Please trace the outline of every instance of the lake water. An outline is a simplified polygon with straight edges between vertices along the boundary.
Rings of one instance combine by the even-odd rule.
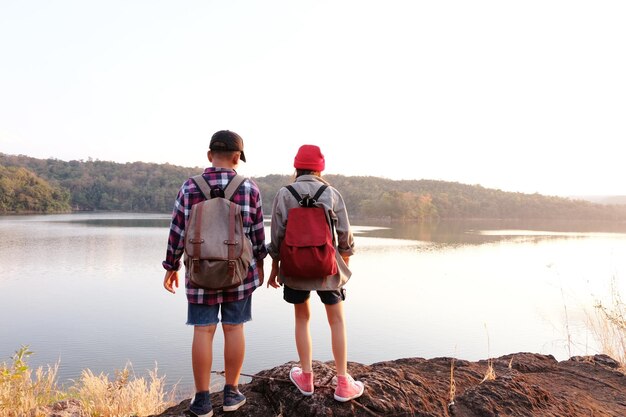
[[[357,254],[351,260],[353,276],[347,285],[346,309],[349,343],[349,360],[367,364],[404,357],[434,358],[447,355],[474,361],[524,351],[554,355],[560,361],[572,355],[597,353],[598,346],[586,322],[596,299],[609,300],[611,283],[615,281],[621,294],[626,295],[626,225],[504,222],[447,222],[435,226],[355,224]],[[33,367],[60,362],[59,383],[66,384],[79,376],[83,368],[112,376],[129,362],[137,375],[144,376],[156,366],[169,384],[177,384],[182,396],[191,394],[193,382],[190,363],[191,327],[186,326],[186,301],[182,287],[174,296],[162,288],[164,258],[169,220],[169,215],[91,213],[87,214],[0,217],[0,362],[7,362],[19,346],[28,344],[35,353],[29,362]],[[293,337],[292,307],[282,300],[282,291],[261,287],[253,295],[253,321],[246,325],[247,351],[243,373],[252,374],[297,358]],[[313,294],[312,332],[314,343],[314,360],[331,360],[330,335],[321,303]],[[222,370],[223,338],[219,330],[215,340],[214,370]]]

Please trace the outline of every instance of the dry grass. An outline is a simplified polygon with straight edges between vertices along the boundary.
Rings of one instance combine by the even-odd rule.
[[[450,374],[449,395],[449,406],[454,404],[455,397],[456,393],[456,383],[454,377],[454,366],[455,360],[453,357],[451,361]]]
[[[565,301],[565,297],[562,285],[561,287],[561,294],[563,301],[564,312],[565,322],[567,341],[568,357],[571,358],[572,356],[572,338],[569,323],[569,319],[568,314],[567,305]]]
[[[169,393],[165,392],[164,377],[159,377],[157,368],[149,372],[149,379],[135,376],[128,365],[121,371],[117,371],[114,379],[110,380],[107,374],[94,375],[89,369],[83,371],[79,380],[65,392],[59,389],[56,382],[58,364],[45,370],[41,367],[33,373],[27,364],[27,359],[32,353],[24,346],[16,352],[10,365],[0,364],[0,417],[37,416],[44,415],[44,407],[64,399],[74,398],[80,401],[82,414],[86,416],[112,417],[123,416],[142,416],[160,413],[174,402],[174,389]]]
[[[59,365],[49,366],[45,370],[41,367],[35,370],[33,376],[33,370],[28,367],[27,360],[32,353],[27,346],[23,346],[13,355],[11,364],[1,363],[0,368],[0,417],[34,416],[41,415],[40,411],[43,406],[58,401],[64,397],[58,389],[56,382],[56,377]]]
[[[110,380],[108,375],[104,374],[95,375],[89,369],[82,372],[81,376],[72,389],[74,396],[80,400],[86,413],[95,416],[119,416],[136,415],[140,416],[159,413],[172,403],[174,393],[166,394],[164,384],[164,377],[159,377],[157,366],[153,371],[149,371],[150,380],[132,375],[128,365],[121,371],[117,371],[115,379]]]
[[[481,383],[485,381],[491,381],[496,379],[496,375],[494,367],[492,358],[490,356],[490,342],[489,333],[486,325],[485,323],[485,328],[487,336],[487,350],[488,352],[487,369],[483,379]]]
[[[485,381],[491,381],[496,379],[496,375],[495,370],[493,365],[493,361],[492,359],[488,359],[487,364],[487,369],[485,374],[481,383]]]
[[[600,346],[603,353],[620,362],[622,371],[626,373],[626,305],[620,295],[615,278],[612,279],[610,290],[610,300],[608,305],[597,300],[594,310],[594,314],[589,316],[588,321],[589,326]]]

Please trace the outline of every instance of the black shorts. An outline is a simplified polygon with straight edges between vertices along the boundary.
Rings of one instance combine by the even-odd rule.
[[[311,290],[299,290],[293,289],[283,284],[284,300],[291,304],[299,304],[303,303],[309,299]],[[345,300],[346,295],[344,287],[337,290],[321,291],[316,291],[323,304],[328,305],[333,305]]]

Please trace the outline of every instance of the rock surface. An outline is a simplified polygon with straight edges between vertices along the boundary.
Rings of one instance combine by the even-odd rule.
[[[247,396],[247,403],[237,411],[225,414],[232,417],[292,417],[325,416],[329,417],[352,416],[488,417],[520,416],[561,417],[626,417],[626,375],[618,370],[619,363],[604,355],[577,357],[559,363],[551,356],[528,353],[517,353],[486,361],[471,362],[449,358],[422,359],[410,358],[366,365],[349,363],[350,374],[366,384],[364,396],[347,403],[339,403],[333,399],[334,363],[314,362],[316,393],[311,397],[303,397],[287,378],[292,362],[258,373],[250,383],[239,388]],[[191,400],[186,400],[162,413],[159,417],[184,416]],[[214,416],[223,416],[221,393],[213,393]],[[495,379],[484,380],[490,363],[495,373]],[[453,369],[454,384],[450,384]]]

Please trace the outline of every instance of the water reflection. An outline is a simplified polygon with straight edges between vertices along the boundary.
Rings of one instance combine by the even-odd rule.
[[[454,246],[461,244],[477,245],[506,240],[521,240],[525,241],[555,238],[576,238],[594,233],[626,233],[626,222],[595,222],[531,220],[467,220],[450,220],[428,223],[406,222],[391,222],[387,223],[365,222],[358,224],[372,226],[371,228],[363,231],[362,236],[398,239],[405,239],[439,243]]]
[[[93,218],[89,218],[73,220],[60,220],[56,222],[63,223],[82,224],[87,226],[104,227],[155,227],[160,228],[165,227],[169,227],[170,221],[169,217],[167,218],[107,218],[103,219]]]

